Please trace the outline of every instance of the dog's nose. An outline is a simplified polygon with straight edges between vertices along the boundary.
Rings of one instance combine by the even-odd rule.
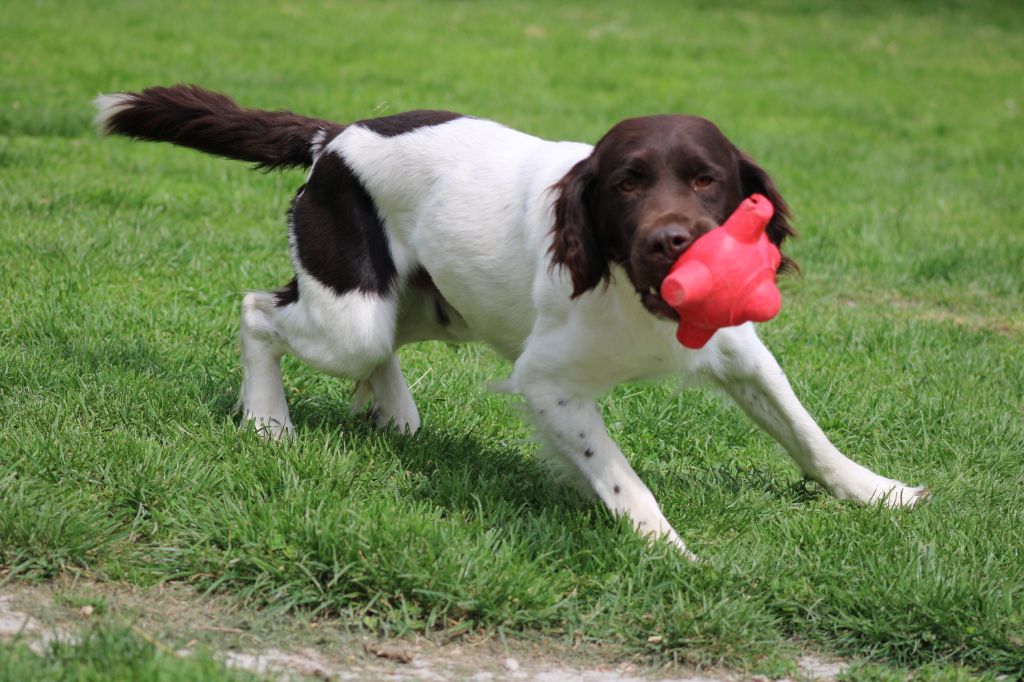
[[[694,240],[694,234],[690,229],[678,224],[671,224],[652,231],[645,239],[646,251],[649,257],[660,258],[673,262],[684,252]]]

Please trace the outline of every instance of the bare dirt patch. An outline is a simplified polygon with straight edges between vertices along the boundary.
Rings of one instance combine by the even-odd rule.
[[[595,646],[571,646],[552,640],[504,640],[483,636],[467,636],[443,643],[423,637],[377,639],[353,632],[339,621],[307,619],[283,613],[242,608],[221,597],[202,595],[185,585],[165,584],[146,589],[81,579],[64,578],[47,584],[13,583],[0,587],[0,644],[18,638],[40,654],[55,639],[74,644],[80,631],[102,620],[127,626],[163,652],[187,657],[200,648],[211,652],[227,666],[243,669],[274,679],[387,680],[472,680],[478,682],[528,681],[543,682],[639,682],[650,680],[689,682],[758,679],[734,671],[660,668],[622,659],[614,650]],[[812,655],[801,658],[797,680],[833,680],[847,667],[843,664],[826,662]]]
[[[1024,336],[1024,319],[1016,308],[1007,309],[997,300],[989,300],[965,294],[958,298],[941,301],[921,300],[889,292],[875,292],[867,290],[858,294],[845,296],[842,300],[848,306],[874,306],[883,311],[918,320],[948,324],[963,327],[971,331],[987,331],[1006,336]]]

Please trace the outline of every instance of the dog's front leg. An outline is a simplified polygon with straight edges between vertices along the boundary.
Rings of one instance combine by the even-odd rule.
[[[535,372],[519,362],[514,377],[517,391],[524,397],[532,418],[546,444],[579,471],[597,497],[616,515],[626,516],[640,534],[654,538],[664,537],[692,560],[696,559],[666,519],[653,495],[631,467],[624,455],[609,435],[593,399],[574,394],[566,388],[564,381],[556,383],[545,377],[558,376],[545,372]]]
[[[777,361],[758,338],[751,324],[720,331],[715,338],[716,362],[711,363],[710,372],[715,381],[732,397],[748,416],[782,444],[803,473],[821,484],[837,498],[854,500],[866,504],[882,502],[890,508],[911,507],[929,494],[926,488],[909,486],[899,481],[883,477],[846,457],[834,446],[797,398]]]

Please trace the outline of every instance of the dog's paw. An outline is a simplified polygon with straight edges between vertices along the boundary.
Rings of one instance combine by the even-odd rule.
[[[691,562],[696,563],[700,562],[699,557],[689,550],[685,544],[680,538],[677,537],[671,542],[681,553],[684,557]]]
[[[655,542],[660,540],[664,540],[682,554],[684,558],[692,562],[696,563],[700,561],[699,557],[689,550],[686,544],[680,536],[667,523],[657,524],[661,526],[660,531],[644,532],[644,528],[649,526],[645,524],[634,523],[634,528],[643,535],[648,542]]]
[[[269,441],[277,441],[290,438],[294,435],[294,427],[288,417],[281,418],[273,416],[258,415],[246,411],[242,424],[242,429],[252,429],[259,437]]]
[[[414,405],[411,411],[386,409],[384,405],[375,405],[370,411],[368,417],[371,423],[377,428],[382,431],[393,428],[406,435],[414,435],[420,427],[420,418]]]
[[[864,505],[882,505],[891,509],[909,509],[915,507],[930,495],[929,488],[922,486],[910,486],[900,481],[879,476],[858,465],[856,475],[844,477],[837,483],[827,487],[836,498],[854,501]]]
[[[415,404],[408,392],[401,393],[386,400],[379,396],[375,396],[369,382],[364,380],[357,383],[351,399],[350,408],[352,414],[357,414],[369,408],[367,415],[367,420],[378,429],[383,431],[393,428],[403,434],[414,435],[420,426],[420,418]]]
[[[930,495],[930,490],[924,486],[915,487],[906,485],[898,481],[888,481],[885,485],[878,486],[867,503],[872,504],[881,503],[891,509],[909,509],[915,507]]]

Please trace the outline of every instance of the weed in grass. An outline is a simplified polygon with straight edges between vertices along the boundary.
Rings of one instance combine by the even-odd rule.
[[[100,616],[108,613],[109,605],[107,598],[101,595],[91,594],[85,592],[67,591],[56,594],[55,603],[59,606],[76,610],[82,615],[90,616],[94,615]]]

